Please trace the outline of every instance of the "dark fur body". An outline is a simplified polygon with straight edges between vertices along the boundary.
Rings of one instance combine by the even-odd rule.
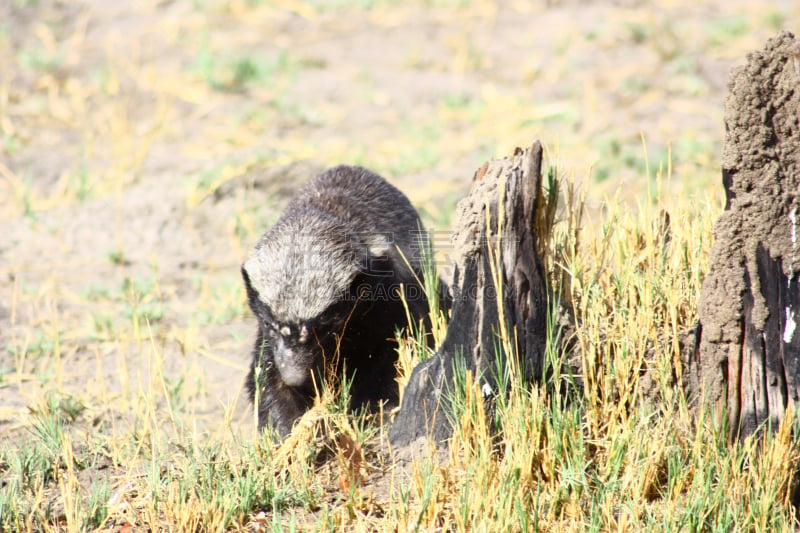
[[[378,175],[359,167],[340,166],[327,170],[302,187],[277,222],[262,238],[242,268],[249,304],[259,321],[258,334],[246,385],[252,401],[257,402],[260,426],[270,423],[284,437],[297,419],[310,407],[323,380],[340,379],[346,371],[351,383],[351,408],[373,407],[382,401],[397,404],[395,328],[407,325],[406,311],[397,293],[402,283],[412,317],[428,320],[428,304],[418,280],[422,279],[420,250],[429,243],[416,211],[404,195]]]

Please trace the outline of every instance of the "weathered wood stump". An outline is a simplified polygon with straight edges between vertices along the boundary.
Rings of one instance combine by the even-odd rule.
[[[542,375],[545,350],[547,306],[544,269],[537,250],[537,237],[534,231],[541,183],[542,146],[537,142],[525,150],[517,149],[512,157],[487,163],[476,172],[470,194],[459,203],[454,238],[455,261],[452,314],[445,340],[435,355],[415,367],[403,397],[401,408],[390,430],[390,439],[395,444],[406,444],[419,437],[430,436],[440,442],[452,435],[450,394],[458,367],[471,371],[480,381],[485,396],[497,393],[504,370],[515,364],[526,378],[536,378]],[[511,339],[513,346],[504,345],[501,338]]]
[[[800,267],[799,232],[800,202],[800,46],[791,33],[784,33],[768,41],[763,50],[749,55],[747,65],[732,72],[725,112],[726,136],[723,157],[723,181],[727,199],[725,210],[715,226],[710,270],[704,282],[698,308],[700,321],[690,375],[690,389],[698,397],[727,412],[732,438],[744,437],[769,424],[776,429],[789,402],[797,402],[800,396],[800,289],[797,284]]]

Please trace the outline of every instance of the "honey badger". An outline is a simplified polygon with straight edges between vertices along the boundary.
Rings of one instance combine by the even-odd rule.
[[[273,227],[263,235],[241,269],[250,308],[258,319],[258,333],[246,385],[252,402],[257,402],[260,427],[270,422],[281,436],[287,435],[296,419],[310,407],[321,380],[347,376],[351,381],[350,408],[373,407],[382,400],[398,403],[398,388],[395,378],[396,345],[392,341],[396,327],[407,323],[407,314],[398,293],[401,283],[410,313],[416,319],[428,319],[428,304],[422,286],[421,248],[430,246],[419,216],[405,195],[378,175],[360,167],[338,166],[321,173],[299,190]]]

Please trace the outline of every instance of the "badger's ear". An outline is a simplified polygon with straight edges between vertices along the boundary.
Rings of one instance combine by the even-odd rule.
[[[397,277],[399,273],[397,272],[394,264],[390,257],[386,255],[377,255],[369,254],[366,259],[364,265],[360,265],[359,271],[359,275],[364,275],[372,277]]]
[[[253,287],[247,267],[249,263],[245,262],[241,268],[241,272],[245,287],[249,306],[253,313],[262,320],[272,320],[272,312],[269,306],[262,301],[257,290]]]
[[[259,300],[258,294],[252,286],[246,267],[246,263],[243,263],[241,267],[241,272],[243,279],[246,291],[248,302],[251,309],[256,314]]]

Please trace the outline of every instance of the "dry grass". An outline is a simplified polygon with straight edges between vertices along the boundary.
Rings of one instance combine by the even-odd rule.
[[[599,2],[581,9],[525,2],[419,0],[401,5],[384,1],[142,2],[116,10],[113,3],[14,0],[0,8],[0,531],[424,530],[527,531],[539,530],[726,531],[795,530],[795,512],[789,501],[791,473],[797,468],[798,446],[789,415],[777,434],[729,446],[724,427],[706,413],[691,414],[679,385],[682,371],[676,336],[692,324],[720,202],[718,157],[725,72],[776,30],[800,22],[793,2],[656,2],[648,12]],[[255,430],[252,411],[240,395],[253,331],[238,276],[238,264],[305,172],[269,174],[281,165],[304,159],[365,164],[392,177],[412,198],[435,233],[439,264],[447,264],[447,225],[472,172],[487,156],[503,154],[535,137],[551,142],[550,155],[591,179],[562,180],[561,206],[545,250],[558,294],[573,305],[579,320],[577,339],[585,384],[583,396],[568,403],[555,392],[570,377],[554,342],[549,346],[554,379],[528,388],[515,380],[498,403],[493,434],[472,376],[462,375],[457,431],[445,456],[423,449],[412,459],[388,446],[379,419],[345,414],[342,390],[328,390],[283,444]],[[401,344],[401,381],[425,352],[417,338]],[[664,238],[661,210],[670,212],[669,239]],[[440,340],[446,324],[437,316],[435,335]]]
[[[91,397],[51,394],[25,418],[25,444],[2,451],[3,482],[0,501],[5,528],[84,530],[125,527],[187,531],[228,529],[403,530],[482,530],[491,531],[564,530],[793,530],[795,517],[790,498],[791,478],[800,458],[800,449],[791,423],[784,423],[777,434],[731,446],[726,442],[726,429],[704,412],[692,415],[678,382],[682,371],[676,335],[695,322],[694,303],[706,266],[712,223],[721,206],[710,200],[695,209],[672,210],[668,240],[659,226],[661,178],[656,178],[655,202],[645,204],[634,214],[610,202],[607,220],[597,232],[587,222],[577,234],[584,246],[569,242],[576,234],[563,220],[554,225],[552,248],[572,251],[551,268],[569,271],[570,293],[580,323],[577,334],[586,392],[569,403],[558,394],[558,380],[570,378],[553,341],[551,359],[556,368],[553,380],[530,387],[515,378],[496,407],[497,434],[486,419],[483,395],[469,374],[461,376],[457,428],[446,457],[422,453],[407,468],[394,463],[379,422],[345,414],[346,391],[327,390],[286,441],[274,445],[272,436],[237,433],[230,419],[214,433],[192,429],[193,414],[163,372],[162,357],[147,322],[133,326],[135,344],[149,356],[148,387],[132,391],[125,398],[107,390],[100,403]],[[421,344],[405,344],[415,358]],[[131,414],[126,422],[116,422],[125,411]]]

